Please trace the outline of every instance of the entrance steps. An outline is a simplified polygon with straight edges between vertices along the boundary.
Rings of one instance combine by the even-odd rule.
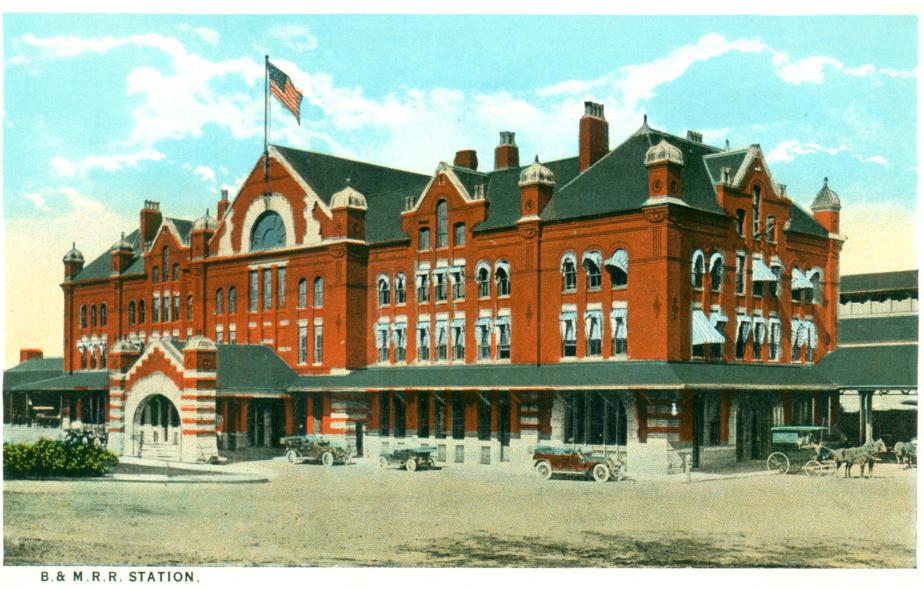
[[[146,443],[141,447],[140,457],[144,459],[148,459],[166,461],[179,461],[181,457],[180,448],[176,445],[161,443]]]

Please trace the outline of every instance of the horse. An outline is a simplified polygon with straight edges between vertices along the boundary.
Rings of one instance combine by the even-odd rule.
[[[907,468],[912,467],[916,462],[916,445],[908,442],[897,442],[895,445],[893,450],[895,454],[898,463],[903,465]]]
[[[851,478],[851,474],[852,466],[856,464],[861,465],[861,478],[865,475],[866,466],[870,467],[867,477],[871,476],[874,462],[882,461],[878,454],[888,451],[882,439],[873,442],[869,442],[860,447],[838,449],[834,451],[832,458],[835,462],[835,472],[839,469],[841,464],[845,464],[845,478]]]
[[[906,463],[907,458],[906,451],[906,444],[900,441],[895,444],[893,449],[896,459],[897,463],[901,465]]]

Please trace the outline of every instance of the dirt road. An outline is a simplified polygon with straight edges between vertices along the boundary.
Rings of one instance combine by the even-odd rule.
[[[476,566],[617,567],[622,566],[915,567],[915,470],[905,471],[894,465],[881,465],[872,479],[811,478],[799,475],[756,477],[688,484],[655,482],[596,483],[572,480],[537,481],[530,473],[503,467],[462,467],[412,473],[361,465],[328,468],[272,461],[261,465],[279,473],[277,479],[265,484],[137,484],[128,483],[11,481],[5,486],[4,545],[6,564],[127,564],[375,566]]]

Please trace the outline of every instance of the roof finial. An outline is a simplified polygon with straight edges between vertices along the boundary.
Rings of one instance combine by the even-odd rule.
[[[351,178],[347,176],[346,181],[347,186],[350,186],[351,182]]]
[[[121,239],[124,240],[125,238],[125,233],[123,230],[121,233]]]
[[[828,178],[826,175],[824,178],[824,185],[827,186],[828,182]]]
[[[210,210],[207,206],[206,212],[206,216],[207,218],[210,214]]]
[[[538,154],[536,154],[534,159],[534,163],[539,163],[539,161]]]
[[[647,125],[647,114],[643,114],[643,123]]]
[[[725,141],[725,149],[728,150],[730,149],[730,143],[728,138],[726,138]]]

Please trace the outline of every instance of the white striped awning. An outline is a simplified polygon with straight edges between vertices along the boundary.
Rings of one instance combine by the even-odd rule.
[[[804,344],[807,335],[804,330],[802,320],[797,318],[791,319],[791,345],[794,347],[800,347]]]
[[[573,341],[575,338],[575,323],[577,315],[576,311],[562,311],[560,314],[560,323],[561,337],[566,341]]]
[[[736,315],[736,332],[738,340],[736,341],[746,341],[750,334],[750,330],[752,325],[751,318],[742,314]]]
[[[454,318],[451,324],[453,328],[460,328],[464,329],[465,323],[465,318]]]
[[[794,290],[813,289],[813,286],[811,282],[799,269],[794,267],[792,271],[792,282],[791,289]]]
[[[728,318],[720,309],[714,309],[711,313],[709,317],[710,323],[715,327],[719,322],[728,323]]]
[[[582,266],[586,266],[588,261],[592,262],[598,270],[602,268],[603,261],[602,256],[600,252],[595,250],[585,252],[582,256]]]
[[[388,341],[389,323],[384,321],[380,321],[375,324],[376,338],[376,347],[380,349],[388,347]]]
[[[806,329],[807,335],[807,339],[808,347],[812,349],[816,349],[817,343],[817,330],[815,324],[811,322],[807,321],[803,321],[803,325]]]
[[[611,322],[611,333],[614,338],[619,339],[625,339],[627,335],[627,308],[617,308],[611,310],[610,316]]]
[[[464,273],[465,269],[464,266],[452,266],[449,273],[450,281],[454,284],[458,283],[463,284],[464,282]]]
[[[492,325],[492,319],[489,317],[483,317],[476,320],[475,325],[475,333],[479,345],[483,345],[487,344]]]
[[[585,338],[590,339],[601,339],[602,310],[589,310],[584,312],[585,332]]]
[[[494,321],[494,329],[499,332],[503,329],[506,329],[509,333],[510,323],[510,316],[508,315],[496,317]]]
[[[629,260],[627,250],[619,249],[614,252],[614,254],[604,262],[604,266],[617,268],[628,274],[628,264]]]
[[[695,308],[692,312],[692,345],[715,344],[721,344],[725,342],[725,338],[721,333],[717,331],[713,325],[701,310]]]
[[[760,316],[754,316],[752,320],[754,337],[758,344],[764,344],[766,340],[767,325],[765,319]]]
[[[765,264],[760,256],[756,255],[752,257],[752,277],[753,281],[772,282],[777,282],[777,277],[767,265]]]
[[[405,339],[406,329],[406,322],[396,322],[392,327],[392,337],[396,347],[403,347]]]
[[[429,347],[430,323],[423,321],[418,321],[417,326],[418,345],[422,347]]]

